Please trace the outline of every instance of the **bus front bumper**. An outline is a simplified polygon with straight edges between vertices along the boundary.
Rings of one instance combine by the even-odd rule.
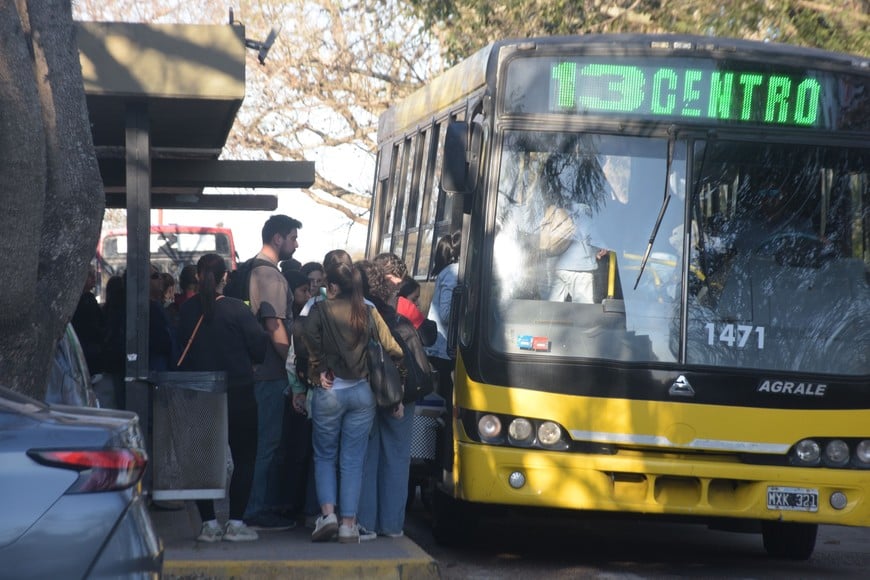
[[[750,465],[716,457],[656,453],[647,455],[640,452],[621,452],[614,455],[597,455],[521,449],[460,442],[457,449],[459,459],[454,466],[456,497],[471,502],[535,507],[684,516],[762,519],[857,526],[870,526],[867,498],[870,493],[870,470],[785,467]]]

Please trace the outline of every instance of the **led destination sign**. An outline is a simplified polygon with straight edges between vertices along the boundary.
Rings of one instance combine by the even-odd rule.
[[[829,127],[843,110],[838,88],[842,80],[827,72],[696,58],[612,58],[608,59],[539,57],[511,61],[507,72],[505,108],[508,113],[552,113],[633,117],[652,120],[659,119],[697,123],[740,124],[812,128]]]
[[[551,66],[553,111],[569,111],[636,113],[656,116],[702,118],[744,122],[757,122],[804,126],[817,125],[820,110],[821,84],[815,78],[773,73],[726,71],[668,66],[661,67],[595,63],[580,65],[575,62],[560,62]]]

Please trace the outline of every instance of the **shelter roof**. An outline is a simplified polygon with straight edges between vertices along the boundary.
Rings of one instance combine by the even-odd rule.
[[[100,22],[76,22],[83,78],[94,143],[103,178],[109,207],[126,207],[126,141],[129,106],[143,104],[147,107],[150,144],[151,201],[153,207],[213,209],[274,209],[278,202],[274,195],[203,195],[203,187],[297,188],[311,186],[314,180],[314,164],[310,162],[276,161],[228,161],[219,159],[245,96],[245,31],[242,25],[201,25]]]

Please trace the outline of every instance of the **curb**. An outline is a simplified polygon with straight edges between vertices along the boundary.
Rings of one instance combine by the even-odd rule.
[[[290,578],[304,580],[317,580],[327,578],[346,579],[350,578],[388,580],[392,579],[433,580],[440,579],[440,571],[436,561],[425,558],[401,560],[367,560],[345,561],[299,560],[222,560],[210,561],[176,560],[164,562],[163,578],[167,580],[196,580],[256,578],[269,579]]]

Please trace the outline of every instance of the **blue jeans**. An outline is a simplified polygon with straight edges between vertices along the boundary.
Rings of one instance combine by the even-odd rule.
[[[398,534],[403,530],[408,489],[412,432],[415,404],[405,405],[403,418],[398,419],[393,417],[390,409],[378,409],[376,418],[368,444],[358,519],[361,525],[367,529],[383,534]]]
[[[329,504],[338,505],[341,517],[352,517],[356,515],[359,502],[367,441],[373,424],[376,407],[374,396],[367,381],[363,381],[353,387],[336,390],[319,388],[314,389],[311,404],[313,427],[313,443],[316,491],[320,505]],[[340,490],[336,469],[340,470]]]
[[[277,502],[279,488],[281,479],[279,449],[281,441],[285,403],[284,391],[288,384],[286,378],[266,381],[259,381],[254,384],[254,391],[257,402],[258,428],[257,437],[257,451],[252,488],[245,513],[245,518],[249,519],[275,506]]]

